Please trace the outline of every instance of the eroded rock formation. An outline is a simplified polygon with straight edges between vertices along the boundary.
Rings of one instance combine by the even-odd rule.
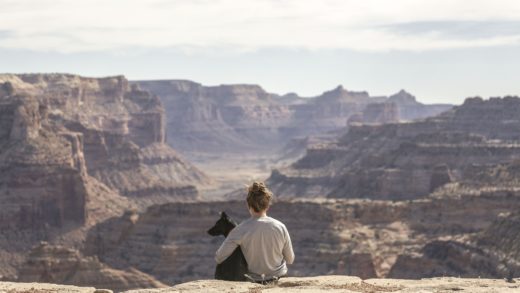
[[[274,190],[282,197],[314,197],[318,196],[384,199],[410,199],[426,196],[445,184],[456,181],[472,180],[472,170],[491,167],[520,158],[519,137],[520,121],[515,113],[520,108],[520,99],[515,97],[507,97],[502,99],[496,98],[485,101],[479,98],[467,99],[464,104],[439,116],[416,122],[378,125],[352,125],[347,133],[333,143],[315,145],[308,149],[306,156],[288,167],[274,170],[269,181]]]
[[[136,198],[157,197],[158,201],[164,198],[196,198],[197,194],[196,185],[207,183],[209,179],[200,171],[182,159],[169,147],[165,144],[165,115],[163,106],[157,97],[134,86],[129,86],[128,81],[122,76],[103,78],[87,78],[73,75],[59,74],[24,74],[20,75],[1,75],[0,80],[9,84],[16,93],[34,97],[35,101],[43,107],[56,135],[66,132],[74,133],[61,135],[71,142],[72,148],[77,149],[76,161],[82,160],[89,175],[97,179],[122,194]],[[24,125],[26,119],[19,118],[31,115],[23,109],[17,109],[13,117],[13,129],[10,138],[24,136],[33,137],[40,121],[31,121],[32,125]],[[74,142],[74,135],[77,135],[77,143]],[[12,99],[2,98],[8,103]]]
[[[457,186],[437,193],[425,199],[398,202],[334,199],[320,199],[292,201],[278,201],[270,210],[270,215],[284,222],[289,230],[297,257],[290,269],[290,276],[303,276],[321,274],[343,274],[356,275],[365,278],[387,276],[398,256],[409,253],[420,253],[426,243],[441,239],[454,240],[483,230],[493,222],[497,214],[520,208],[520,193],[511,189],[506,192],[477,187],[473,188]],[[151,207],[144,213],[129,213],[120,218],[115,218],[91,228],[85,246],[85,255],[96,255],[104,262],[118,268],[134,267],[168,284],[204,278],[211,278],[214,272],[214,254],[223,239],[209,236],[205,231],[213,225],[220,211],[225,211],[234,219],[239,221],[249,217],[243,200],[235,201],[200,203],[173,203]]]
[[[47,225],[56,226],[62,226],[67,222],[81,225],[85,223],[87,218],[86,203],[88,199],[86,169],[82,151],[81,134],[69,132],[65,134],[52,128],[46,119],[46,108],[35,99],[23,96],[13,96],[0,99],[1,124],[0,143],[0,217],[0,225],[3,229],[10,228],[35,228]]]
[[[164,103],[168,115],[167,128],[169,143],[185,153],[228,153],[257,151],[268,152],[281,147],[294,138],[318,134],[347,127],[347,122],[351,116],[363,112],[368,105],[376,103],[384,103],[377,106],[370,107],[364,116],[369,122],[388,122],[402,119],[407,120],[435,115],[451,108],[451,105],[424,105],[416,101],[414,97],[403,91],[391,97],[370,97],[367,92],[357,92],[349,91],[340,86],[317,97],[303,98],[295,94],[280,96],[269,93],[257,85],[234,85],[204,86],[195,82],[179,80],[166,80],[162,81],[142,81],[134,82],[141,87],[158,95]],[[399,115],[402,107],[404,115]]]
[[[516,209],[511,213],[501,214],[493,224],[483,231],[470,236],[465,239],[453,240],[438,240],[427,243],[417,254],[403,254],[398,257],[390,272],[388,277],[414,279],[449,275],[465,277],[500,278],[510,279],[520,275],[520,247],[519,243],[520,231],[520,217]]]
[[[9,279],[15,279],[17,267],[24,261],[25,252],[41,240],[65,244],[71,247],[80,247],[87,228],[112,217],[121,215],[126,209],[143,208],[154,203],[199,198],[196,186],[205,184],[210,180],[205,174],[178,156],[172,148],[165,144],[165,114],[160,100],[149,93],[130,86],[124,77],[90,78],[64,74],[1,74],[0,79],[0,230],[0,274]]]
[[[166,286],[150,276],[135,269],[131,268],[127,270],[116,270],[102,263],[95,257],[84,257],[76,250],[60,246],[54,246],[43,242],[31,250],[25,263],[19,270],[19,277],[17,281],[22,282],[29,282],[50,283],[65,284],[81,286],[92,286],[98,288],[110,289],[118,292],[130,289],[143,288],[158,288]]]

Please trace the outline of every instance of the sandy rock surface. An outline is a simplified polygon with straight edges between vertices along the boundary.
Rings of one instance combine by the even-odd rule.
[[[80,287],[64,285],[49,284],[43,283],[27,283],[5,282],[0,282],[0,293],[52,293],[56,292],[65,293],[108,293],[112,291],[104,290],[97,290],[92,287]]]
[[[321,276],[317,277],[297,278],[283,278],[275,285],[262,285],[250,283],[231,282],[212,280],[201,280],[180,284],[169,288],[155,289],[145,289],[128,291],[125,293],[136,293],[205,292],[267,293],[284,292],[394,292],[420,292],[424,293],[433,292],[439,293],[444,292],[520,292],[520,279],[516,279],[514,283],[509,283],[503,280],[495,279],[474,279],[452,278],[437,278],[417,280],[375,279],[362,280],[358,277],[340,276]]]
[[[213,280],[202,280],[183,283],[169,288],[151,289],[142,289],[126,291],[123,293],[166,293],[181,292],[185,293],[196,292],[214,293],[219,292],[250,293],[302,292],[359,292],[370,293],[397,292],[445,293],[450,292],[470,292],[475,293],[502,292],[506,293],[520,292],[520,278],[514,279],[512,283],[499,279],[477,279],[445,277],[416,280],[382,279],[373,279],[363,280],[357,277],[343,276],[323,276],[300,278],[291,277],[282,279],[275,285],[263,285],[246,282],[233,282]],[[104,289],[97,289],[90,287],[83,287],[38,283],[24,283],[0,282],[0,293],[41,293],[60,292],[83,293],[111,293],[112,291]]]

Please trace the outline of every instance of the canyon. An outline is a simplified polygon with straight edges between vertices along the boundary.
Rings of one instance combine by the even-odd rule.
[[[293,241],[297,261],[288,269],[296,287],[320,289],[307,277],[319,275],[316,285],[331,275],[347,276],[356,284],[345,287],[368,291],[386,278],[413,279],[449,276],[476,278],[513,279],[520,274],[519,218],[520,198],[520,137],[520,97],[469,98],[461,105],[423,105],[405,91],[386,97],[372,97],[366,92],[349,91],[340,86],[315,97],[304,98],[293,93],[282,95],[270,93],[256,85],[232,85],[206,86],[185,80],[129,81],[123,77],[90,78],[67,74],[0,74],[0,281],[54,283],[110,289],[118,292],[139,288],[159,288],[157,292],[178,289],[165,287],[185,282],[176,288],[201,288],[195,280],[212,279],[215,270],[214,254],[223,239],[206,234],[223,210],[238,223],[249,216],[244,201],[244,184],[264,179],[276,195],[269,214],[285,223]],[[200,281],[209,286],[243,286],[248,293],[252,284],[232,285]],[[394,280],[394,290],[420,282]]]
[[[167,137],[171,139],[170,144],[176,149],[190,156],[194,153],[218,154],[248,152],[271,152],[283,146],[292,139],[316,135],[345,128],[351,117],[369,123],[381,123],[413,120],[433,116],[450,109],[452,105],[441,104],[427,105],[417,102],[415,97],[403,90],[389,97],[372,97],[365,91],[351,91],[339,86],[318,96],[305,98],[293,93],[282,95],[270,93],[257,85],[238,84],[234,85],[205,86],[194,82],[182,80],[160,80],[156,81],[137,81],[133,83],[157,96],[162,100],[167,114]]]
[[[161,99],[167,113],[167,142],[220,183],[216,192],[206,192],[211,199],[233,191],[243,186],[245,182],[265,179],[274,167],[280,167],[299,158],[305,154],[307,148],[318,142],[327,142],[336,138],[338,134],[346,131],[352,122],[360,122],[376,124],[401,121],[409,121],[435,115],[452,108],[452,105],[443,104],[427,105],[418,102],[414,96],[403,90],[391,96],[371,96],[365,91],[351,91],[339,86],[314,97],[301,97],[294,93],[282,95],[268,92],[259,86],[246,84],[207,86],[191,81],[181,80],[153,80],[132,82],[143,89],[150,91]]]

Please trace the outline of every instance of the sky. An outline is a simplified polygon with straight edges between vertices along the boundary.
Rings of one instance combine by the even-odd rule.
[[[208,85],[243,83],[259,84],[270,92],[281,94],[295,92],[302,96],[315,96],[340,84],[352,91],[366,90],[372,95],[390,95],[404,88],[425,103],[461,103],[466,97],[520,95],[520,79],[517,73],[520,66],[520,1],[514,0],[253,0],[0,0],[0,73],[61,72],[91,76],[124,75],[132,80],[151,79],[189,79]]]

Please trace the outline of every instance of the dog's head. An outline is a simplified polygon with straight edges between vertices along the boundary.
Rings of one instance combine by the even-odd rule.
[[[221,212],[220,215],[220,219],[216,222],[214,226],[207,231],[207,233],[213,236],[216,236],[223,235],[226,237],[233,228],[237,226],[237,224],[229,218],[225,212]]]

